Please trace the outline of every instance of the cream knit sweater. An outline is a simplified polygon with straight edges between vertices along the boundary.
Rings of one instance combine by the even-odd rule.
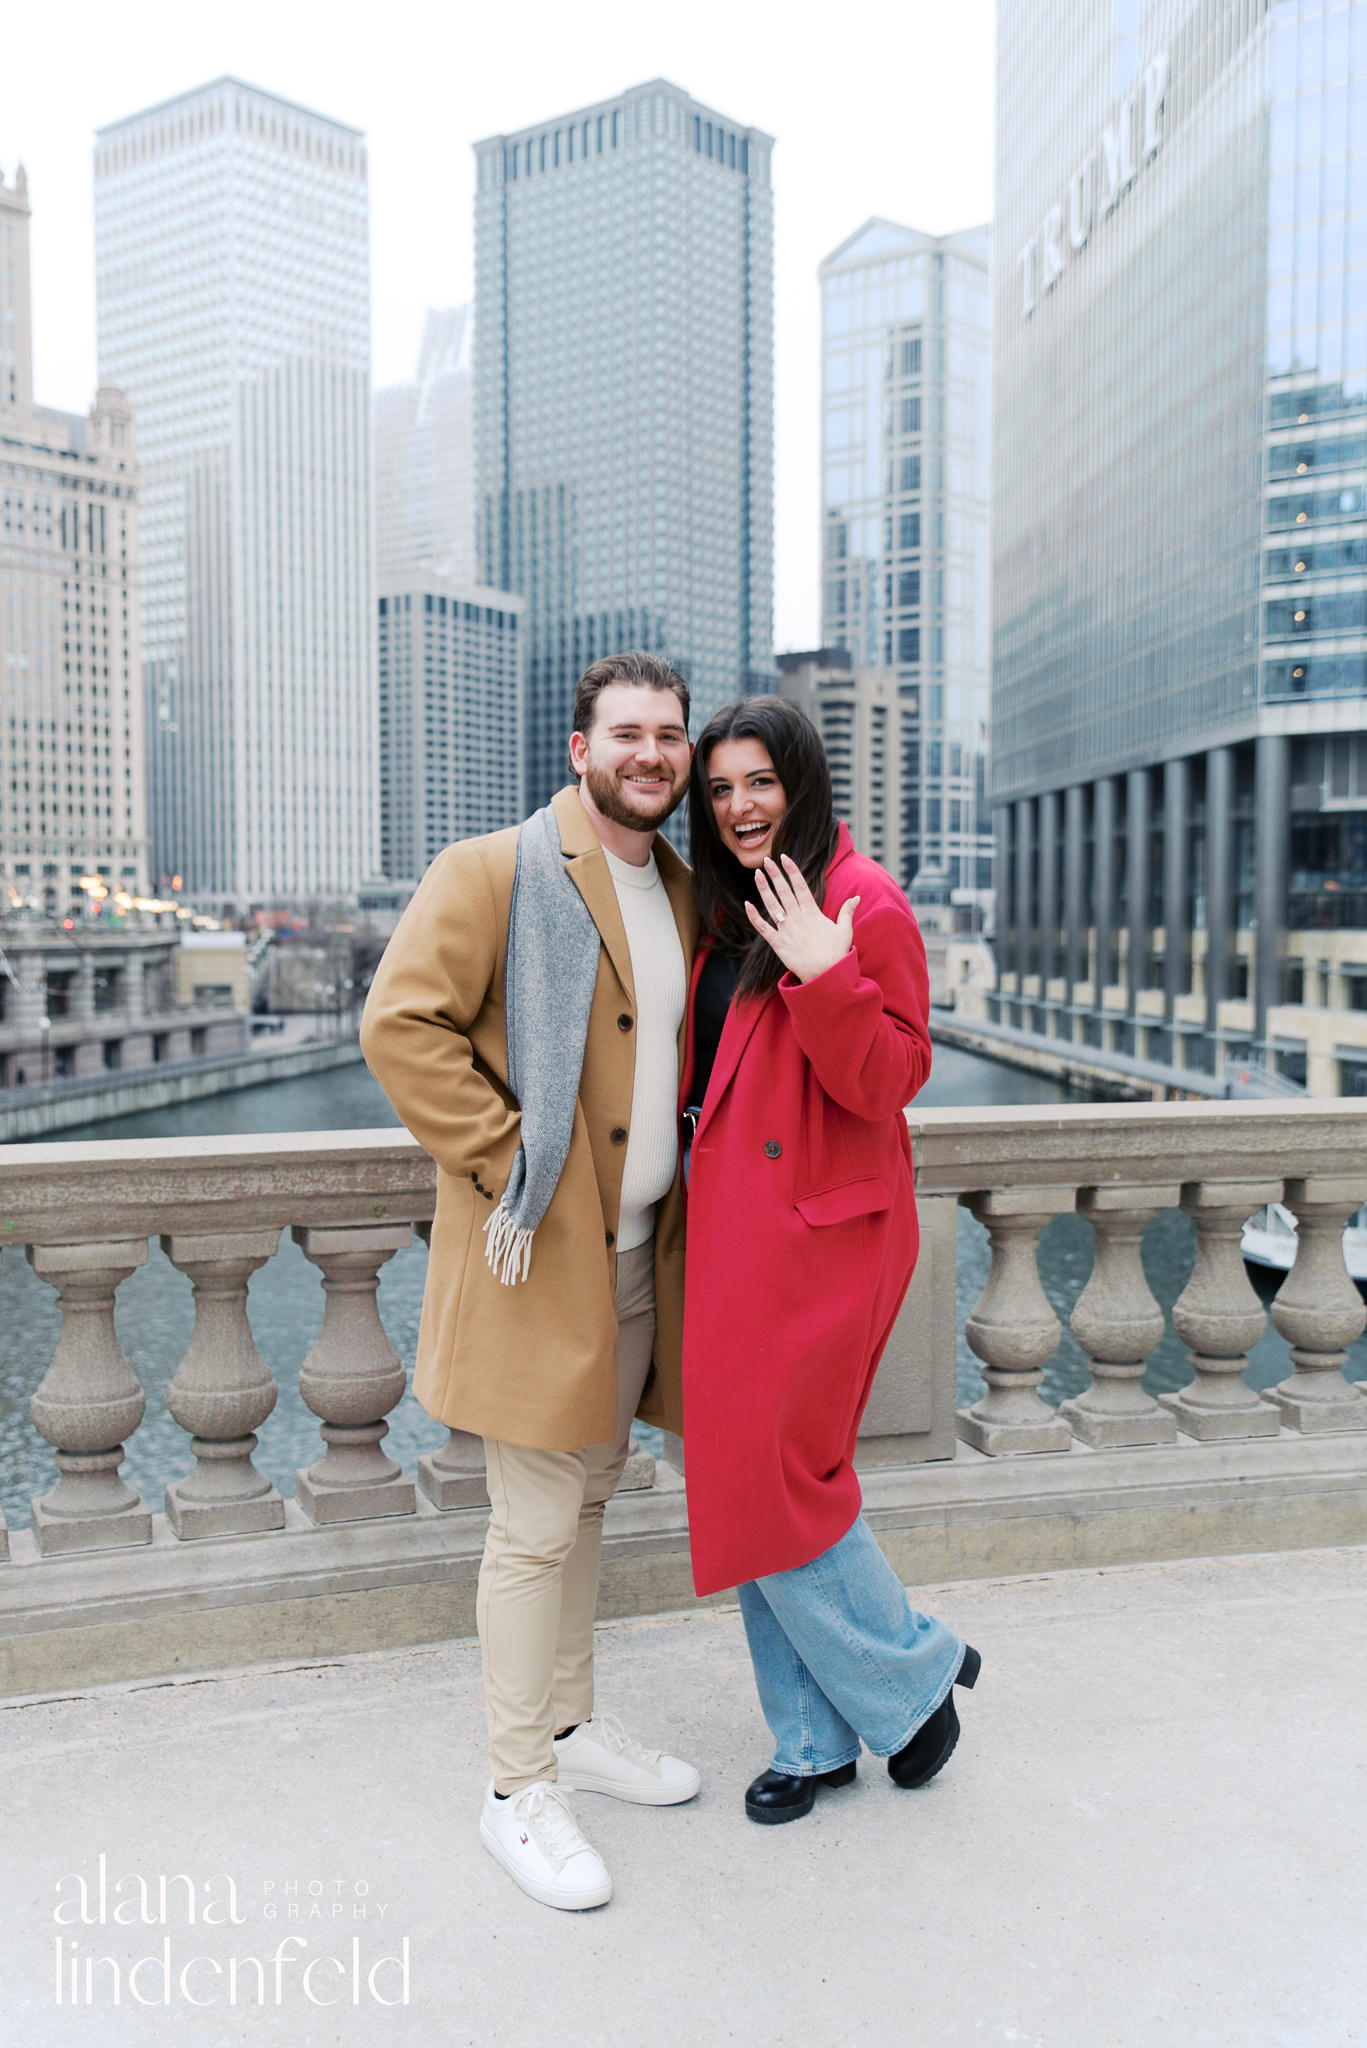
[[[616,1250],[620,1253],[646,1242],[654,1230],[654,1208],[669,1189],[677,1164],[678,1035],[686,1002],[686,977],[683,953],[671,905],[653,855],[643,867],[624,862],[604,848],[627,938],[636,996],[635,1055],[632,1104],[624,1167]]]

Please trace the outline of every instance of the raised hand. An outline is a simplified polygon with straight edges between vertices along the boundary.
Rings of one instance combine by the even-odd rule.
[[[756,886],[770,922],[747,900],[745,907],[751,926],[765,938],[788,970],[804,983],[813,980],[842,958],[852,947],[853,914],[860,898],[847,898],[832,921],[817,904],[797,864],[785,854],[781,868],[768,856],[756,872]]]

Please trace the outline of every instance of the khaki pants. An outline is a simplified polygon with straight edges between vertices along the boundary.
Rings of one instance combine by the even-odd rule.
[[[572,1453],[537,1450],[484,1439],[491,1516],[478,1583],[477,1618],[482,1650],[491,1771],[496,1791],[509,1796],[537,1780],[554,1780],[558,1769],[552,1743],[557,1730],[589,1719],[593,1708],[593,1635],[604,1507],[617,1486],[629,1452],[630,1428],[652,1360],[655,1324],[653,1239],[617,1259],[616,1299],[619,1403],[617,1440]]]

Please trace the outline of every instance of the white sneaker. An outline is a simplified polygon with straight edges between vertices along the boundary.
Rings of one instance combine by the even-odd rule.
[[[604,1863],[583,1836],[565,1799],[555,1784],[542,1780],[503,1800],[496,1799],[492,1780],[486,1792],[480,1823],[481,1840],[524,1892],[542,1904],[567,1910],[581,1910],[606,1903],[611,1898],[612,1882]]]
[[[646,1748],[629,1736],[614,1715],[596,1715],[553,1744],[558,1764],[558,1782],[563,1789],[603,1793],[635,1804],[654,1805],[681,1803],[694,1797],[700,1789],[700,1775],[693,1766],[675,1757]]]

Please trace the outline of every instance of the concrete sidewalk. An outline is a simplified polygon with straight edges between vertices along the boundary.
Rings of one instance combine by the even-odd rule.
[[[866,1757],[854,1789],[821,1797],[811,1818],[776,1830],[747,1823],[740,1794],[769,1757],[737,1613],[722,1609],[604,1626],[600,1635],[599,1699],[639,1734],[696,1760],[705,1788],[693,1805],[654,1812],[580,1794],[575,1809],[615,1876],[614,1902],[583,1916],[554,1913],[522,1897],[477,1842],[483,1781],[478,1653],[471,1643],[118,1689],[0,1708],[2,2040],[16,2048],[275,2042],[295,2048],[484,2048],[627,2048],[724,2043],[810,2048],[891,2042],[936,2048],[1005,2043],[1049,2048],[1336,2048],[1367,2040],[1367,1771],[1359,1721],[1367,1689],[1367,1551],[1358,1549],[1143,1566],[917,1589],[913,1596],[981,1649],[985,1670],[975,1693],[958,1695],[965,1736],[933,1786],[904,1794]],[[106,1924],[53,1923],[82,1874],[94,1917],[103,1852]],[[233,1878],[238,1924],[212,1925],[226,1893]],[[137,1908],[144,1878],[152,1924],[114,1924]],[[265,2005],[255,2005],[250,1956],[264,1959]],[[238,1969],[236,2009],[228,2005],[229,1959]]]

